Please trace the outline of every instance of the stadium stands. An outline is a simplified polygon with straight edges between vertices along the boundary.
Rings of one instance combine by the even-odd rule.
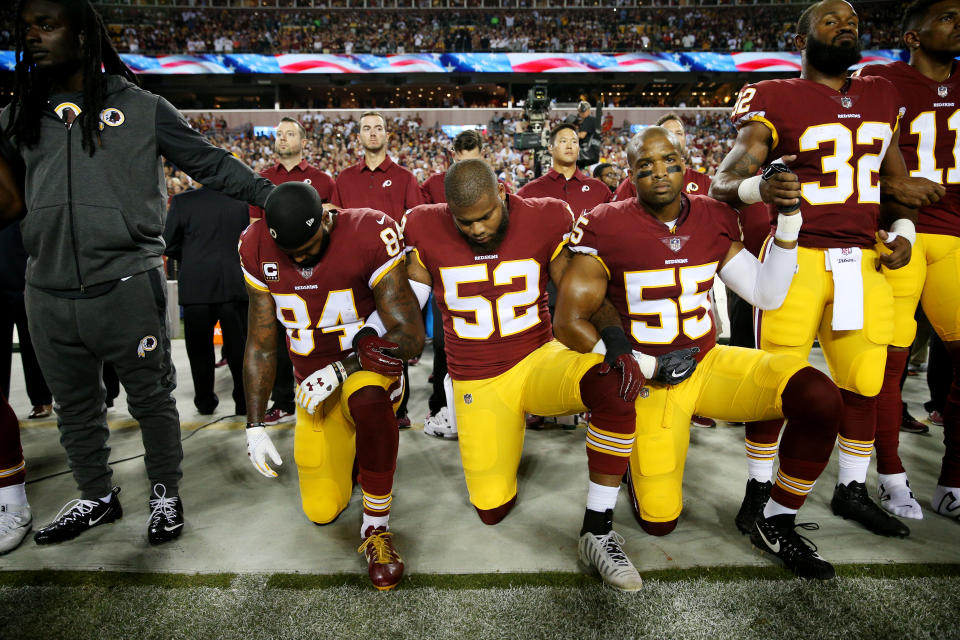
[[[392,9],[250,9],[137,7],[103,3],[99,5],[119,51],[152,54],[177,53],[358,53],[387,54],[421,52],[544,52],[732,51],[791,50],[794,24],[803,4],[714,7],[700,6],[623,9],[456,9],[452,10]],[[861,37],[864,48],[898,48],[898,21],[903,1],[861,3]]]

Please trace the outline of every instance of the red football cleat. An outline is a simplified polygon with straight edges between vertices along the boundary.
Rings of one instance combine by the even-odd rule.
[[[366,529],[364,541],[357,550],[365,554],[368,564],[368,573],[374,587],[381,591],[390,590],[400,582],[404,569],[403,561],[393,545],[392,533],[381,527],[375,529],[371,526]]]

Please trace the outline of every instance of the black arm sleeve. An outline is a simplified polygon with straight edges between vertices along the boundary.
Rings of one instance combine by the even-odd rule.
[[[211,144],[203,135],[191,128],[186,120],[168,101],[161,97],[157,106],[156,130],[160,153],[195,180],[206,186],[236,199],[263,207],[267,197],[274,187],[270,181],[260,176],[228,152]]]

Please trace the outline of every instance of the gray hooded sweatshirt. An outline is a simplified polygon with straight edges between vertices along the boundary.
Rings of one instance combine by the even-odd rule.
[[[67,126],[50,105],[42,114],[40,141],[33,147],[25,147],[12,138],[26,165],[25,194],[27,213],[21,224],[24,246],[29,256],[26,277],[28,285],[71,296],[97,293],[105,284],[161,266],[164,247],[162,235],[168,205],[161,155],[205,186],[260,207],[274,186],[223,149],[214,146],[201,134],[191,128],[185,119],[166,99],[139,88],[120,76],[109,76],[105,109],[98,115],[82,111],[72,126]],[[82,147],[81,118],[99,117],[101,142],[92,158]],[[9,107],[0,114],[0,123],[5,129],[9,121]],[[81,100],[81,95],[58,96],[56,102]]]

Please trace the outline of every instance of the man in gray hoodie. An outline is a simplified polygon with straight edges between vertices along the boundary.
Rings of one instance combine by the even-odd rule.
[[[210,145],[165,99],[136,87],[134,75],[118,56],[100,17],[86,0],[20,0],[16,28],[17,60],[13,103],[0,114],[0,124],[20,153],[25,167],[24,195],[27,213],[20,226],[28,255],[26,308],[39,362],[55,398],[60,437],[80,493],[53,522],[35,533],[37,544],[58,543],[122,516],[117,487],[112,487],[102,368],[104,361],[113,363],[126,390],[129,411],[140,423],[150,486],[148,538],[152,545],[179,537],[183,527],[183,508],[179,493],[182,454],[178,413],[172,394],[175,382],[166,317],[166,295],[162,261],[166,197],[161,155],[206,186],[261,207],[273,186],[223,150]]]

